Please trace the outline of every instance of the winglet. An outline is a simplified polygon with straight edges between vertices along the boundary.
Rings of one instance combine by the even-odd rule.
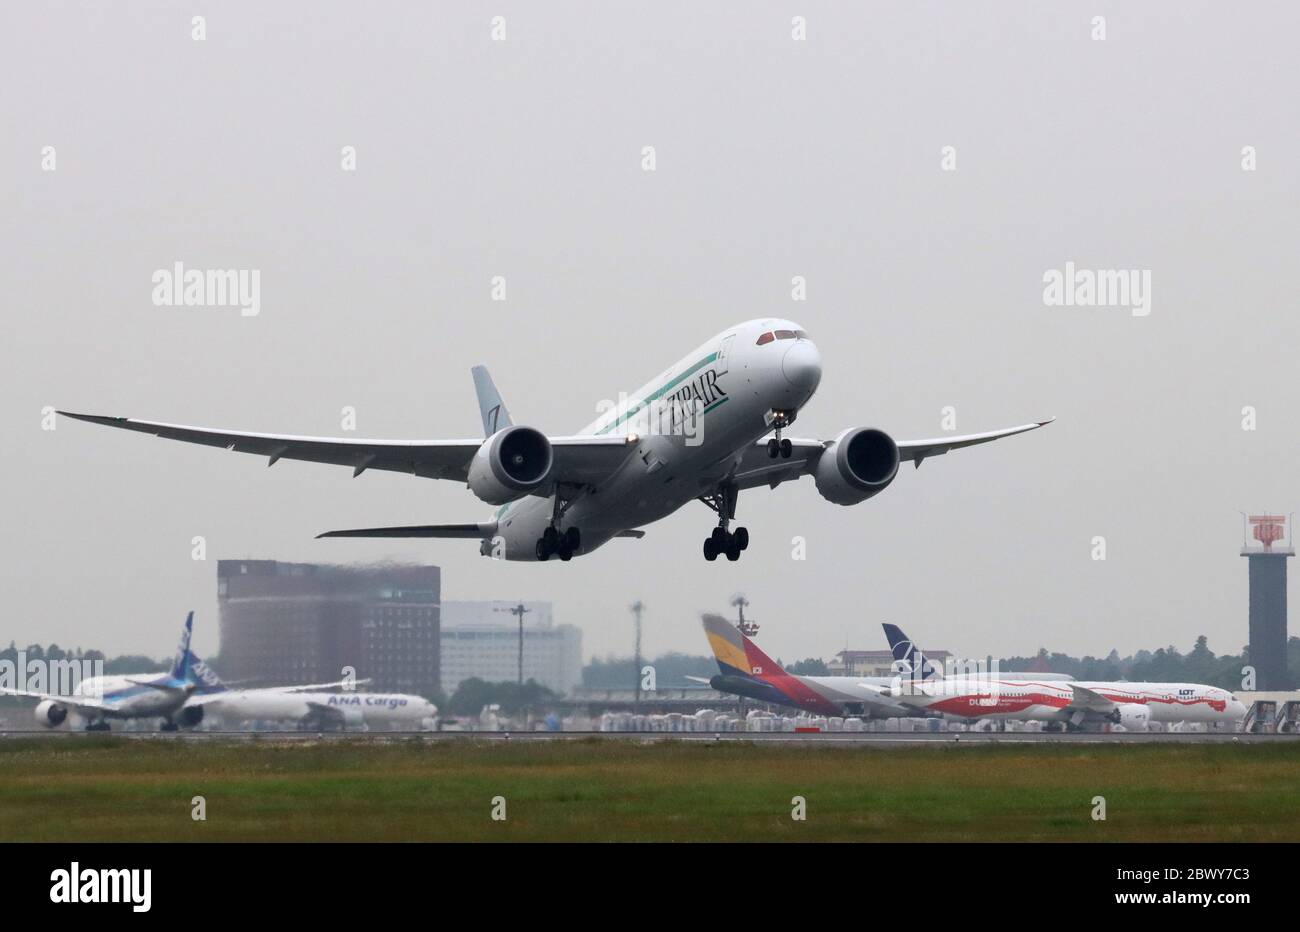
[[[480,408],[485,437],[490,437],[503,427],[511,426],[513,422],[486,367],[480,365],[472,368],[471,371]]]

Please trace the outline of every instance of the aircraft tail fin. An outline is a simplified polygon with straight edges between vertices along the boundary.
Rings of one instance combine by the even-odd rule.
[[[482,418],[485,437],[490,437],[499,430],[514,424],[486,367],[480,365],[472,368],[471,371]]]
[[[181,680],[185,678],[189,655],[194,613],[190,611],[187,616],[183,629],[177,652],[170,673],[171,677],[176,680]]]
[[[189,655],[189,662],[186,676],[187,682],[195,685],[195,692],[199,694],[213,694],[227,691],[227,687],[222,681],[215,671],[191,651]]]
[[[751,679],[785,675],[783,669],[762,651],[731,622],[719,615],[705,614],[702,620],[706,635],[722,675],[743,677]]]
[[[194,691],[200,693],[208,693],[224,691],[226,687],[214,671],[201,660],[191,649],[191,644],[193,621],[193,610],[187,617],[175,661],[171,673],[171,677],[194,687]]]
[[[898,626],[885,622],[882,626],[891,649],[894,669],[902,674],[903,678],[914,681],[932,682],[944,678],[941,669],[929,660],[913,643]]]

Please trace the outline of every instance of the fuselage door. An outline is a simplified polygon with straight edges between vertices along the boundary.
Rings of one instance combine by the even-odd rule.
[[[716,355],[716,359],[714,369],[718,375],[725,374],[728,370],[729,360],[732,344],[735,338],[735,334],[729,334],[723,338]]]

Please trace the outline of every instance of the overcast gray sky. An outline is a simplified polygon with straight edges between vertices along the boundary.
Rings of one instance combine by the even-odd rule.
[[[9,429],[0,468],[4,500],[1,638],[167,654],[186,609],[197,609],[199,651],[216,650],[215,560],[227,556],[333,561],[397,558],[440,563],[445,597],[553,599],[558,620],[582,625],[587,655],[631,651],[630,601],[646,600],[646,650],[705,651],[697,615],[745,591],[768,652],[788,658],[883,645],[879,622],[897,622],[922,643],[970,654],[1187,647],[1203,632],[1220,653],[1246,642],[1246,577],[1239,510],[1296,509],[1300,101],[1300,6],[1284,3],[746,3],[445,3],[5,4],[0,17],[0,168],[6,337],[0,344],[0,401]],[[936,436],[948,404],[964,433],[1059,416],[1048,430],[909,466],[883,495],[851,509],[822,502],[810,481],[742,495],[739,515],[754,540],[741,562],[704,563],[699,547],[714,518],[698,505],[570,564],[522,565],[482,559],[471,542],[314,541],[327,528],[479,519],[490,511],[457,484],[262,459],[68,422],[41,430],[43,406],[228,428],[338,436],[342,407],[356,406],[358,437],[464,437],[480,432],[469,366],[487,363],[517,421],[565,434],[729,323],[766,314],[795,317],[821,345],[826,374],[796,433],[829,436],[848,426],[880,426],[902,439]],[[151,274],[179,260],[189,267],[260,269],[262,313],[153,305]],[[1070,261],[1083,268],[1151,270],[1151,311],[1044,306],[1043,274]],[[807,277],[807,301],[790,300],[793,275]],[[642,146],[655,146],[657,171],[641,171]],[[191,560],[193,536],[206,537],[208,561]],[[490,300],[495,275],[507,278],[507,301]],[[943,146],[956,147],[956,171],[940,170]],[[356,147],[356,171],[341,171],[342,147]],[[193,41],[191,16],[206,16],[206,40]],[[806,17],[807,40],[792,40],[792,16]],[[807,560],[791,560],[793,537],[807,538]],[[492,41],[492,16],[505,16],[506,41]],[[1242,171],[1244,146],[1256,147],[1257,170]],[[1092,560],[1093,537],[1106,537],[1107,560]],[[1257,430],[1241,429],[1246,405],[1257,408]],[[44,146],[55,147],[55,171],[41,170]]]

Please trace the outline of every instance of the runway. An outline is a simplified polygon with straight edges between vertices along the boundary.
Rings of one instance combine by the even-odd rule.
[[[680,742],[845,747],[953,747],[1099,745],[1272,744],[1300,739],[1296,734],[1185,733],[1036,733],[1032,732],[892,733],[831,732],[815,733],[767,732],[486,732],[319,732],[293,730],[285,731],[116,732],[52,731],[0,731],[0,740],[85,741],[116,739],[144,741],[281,743],[346,742],[362,744],[424,743],[433,744],[584,741],[650,743]]]

